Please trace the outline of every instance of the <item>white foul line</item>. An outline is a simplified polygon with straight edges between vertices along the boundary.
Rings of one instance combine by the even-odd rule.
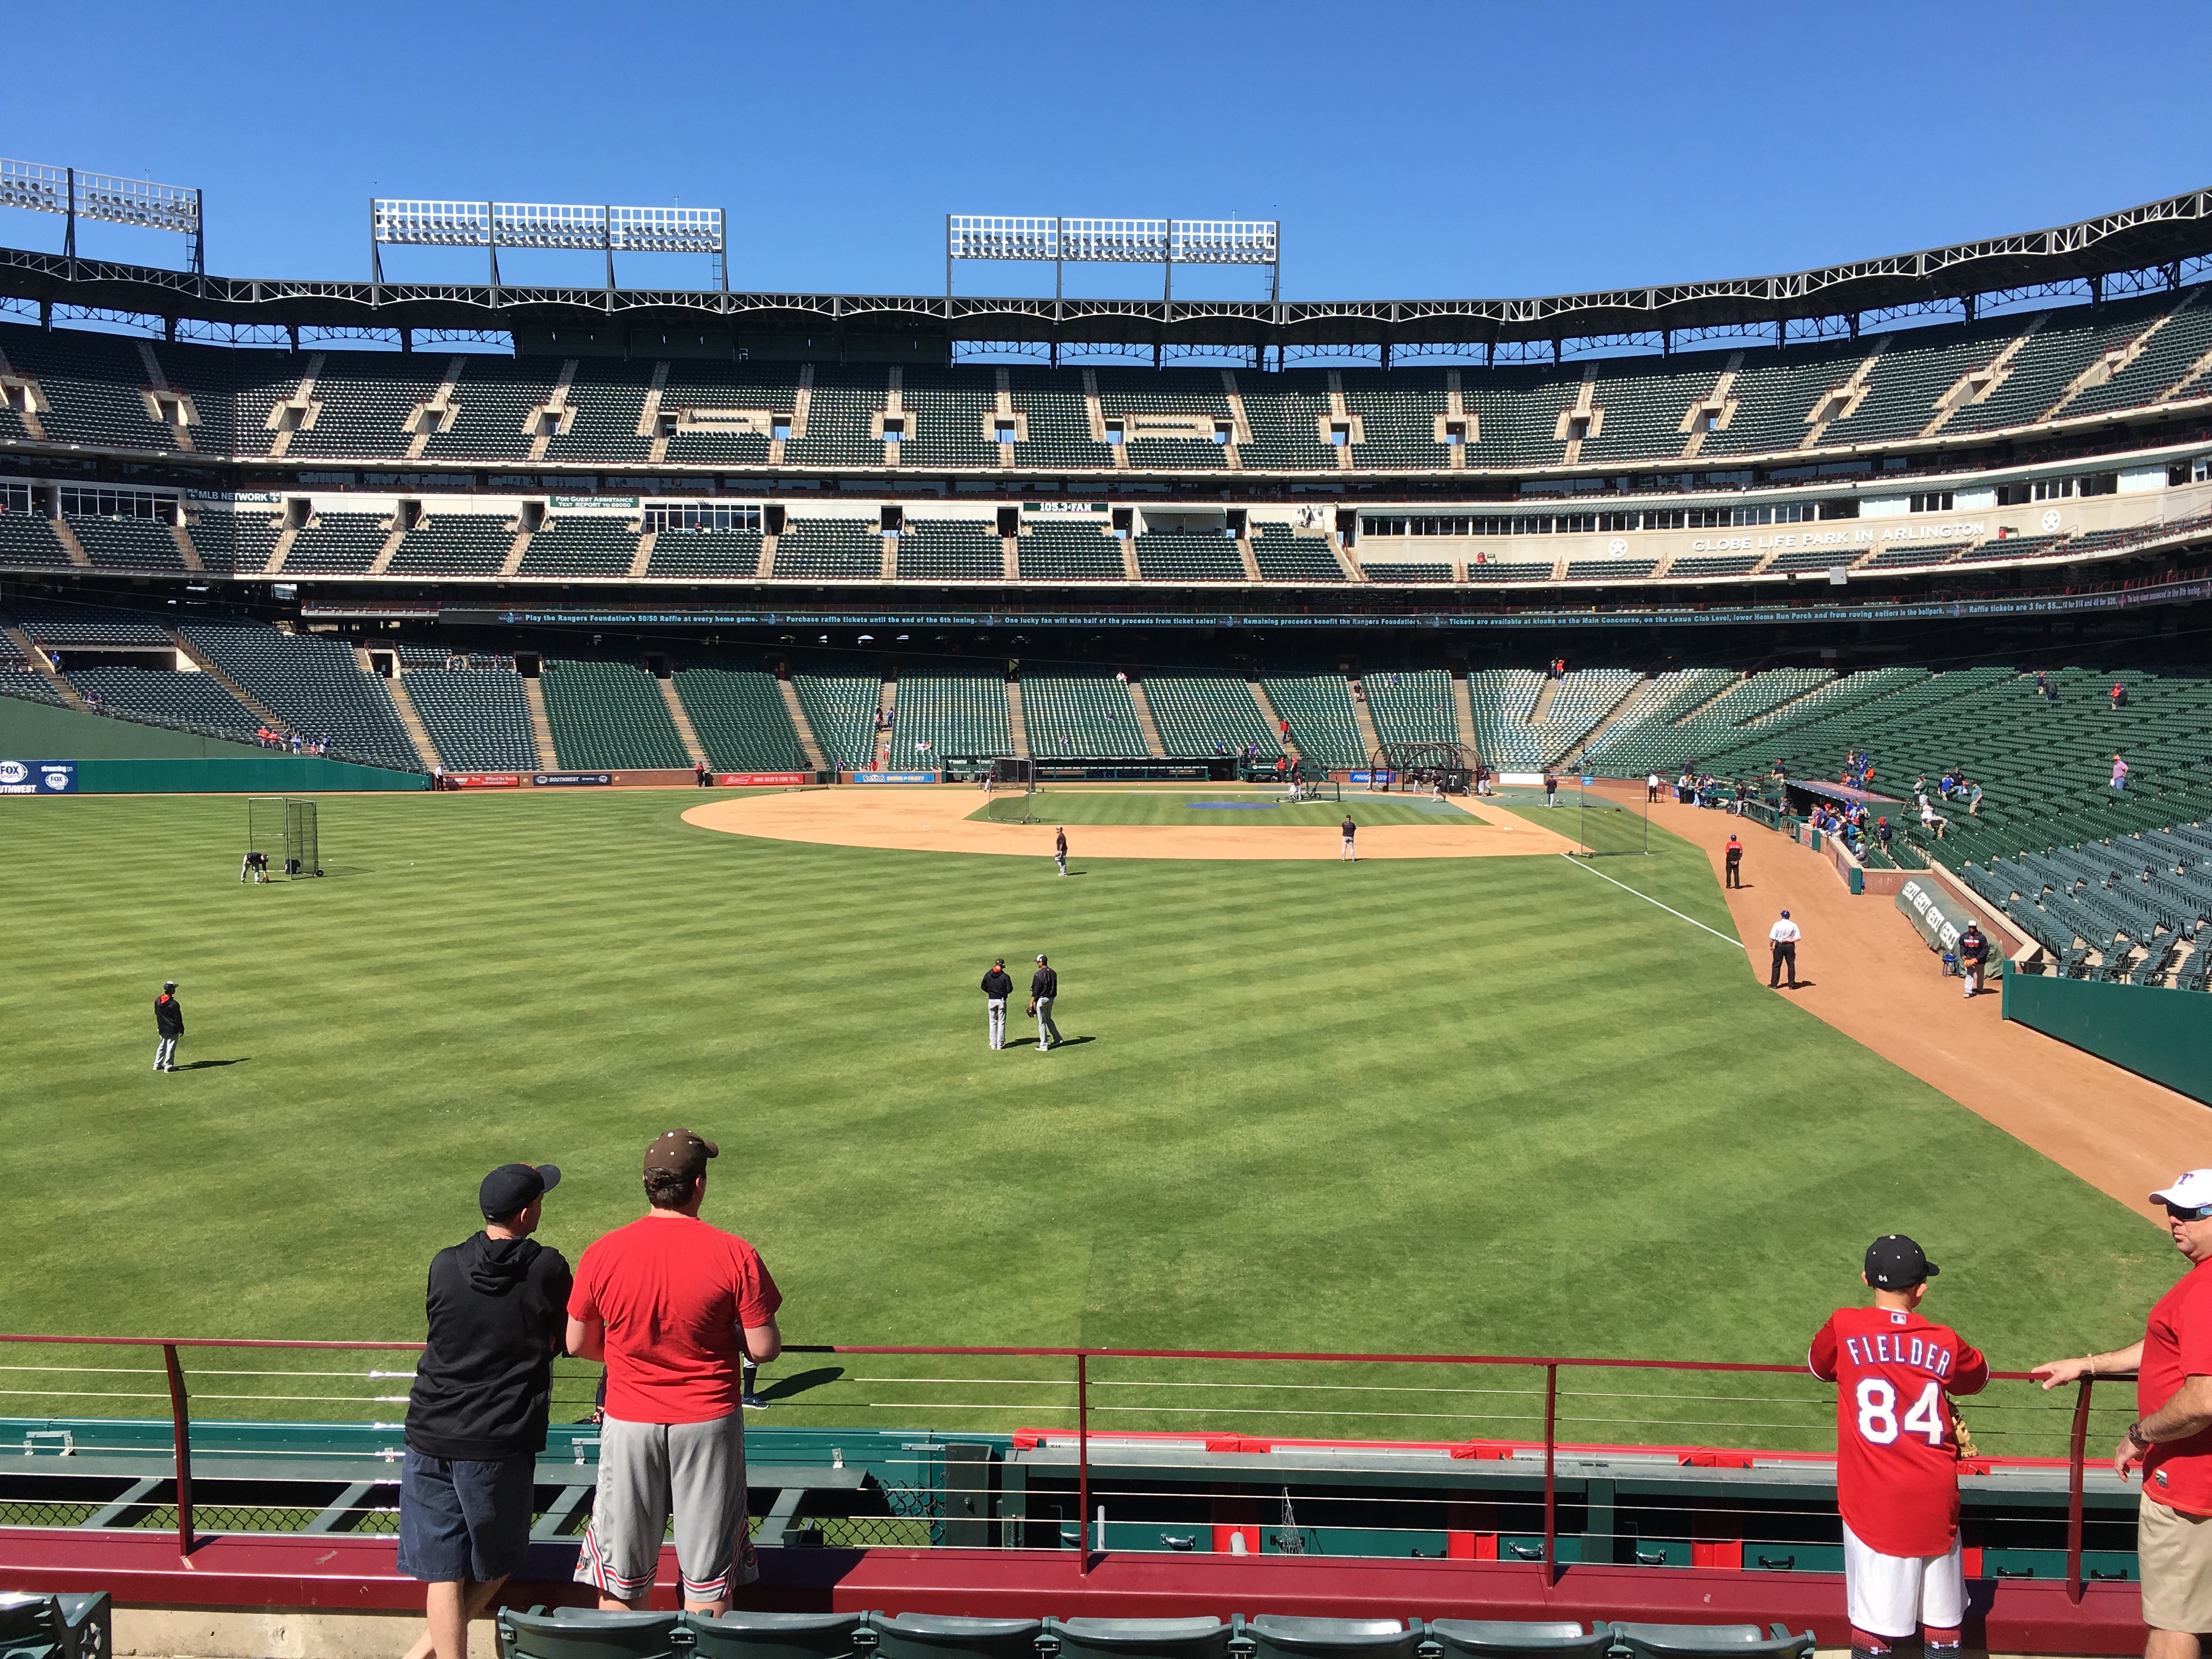
[[[1559,854],[1571,863],[1592,873],[1675,916],[1739,949],[1743,948],[1741,941],[1723,933],[1608,876],[1568,854]]]

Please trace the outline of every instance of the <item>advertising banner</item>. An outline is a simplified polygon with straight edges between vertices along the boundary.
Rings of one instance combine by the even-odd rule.
[[[27,762],[7,760],[0,762],[0,794],[26,794],[77,793],[76,762],[70,761]]]
[[[849,775],[849,781],[857,784],[933,784],[940,781],[940,775],[934,771],[857,771]]]
[[[532,775],[532,784],[536,787],[567,787],[612,786],[614,775],[611,773],[561,773]]]
[[[714,775],[714,782],[722,787],[753,787],[797,786],[811,781],[810,775],[796,771],[788,772],[726,773]]]
[[[447,773],[445,781],[447,787],[453,788],[512,788],[522,787],[522,777],[519,775],[510,774]]]
[[[2007,935],[1996,930],[1985,908],[1967,906],[1934,878],[1923,875],[1908,878],[1896,894],[1894,904],[1911,921],[1931,951],[1952,952],[1969,921],[1978,921],[1992,945],[1992,956],[1998,954],[1997,941]]]

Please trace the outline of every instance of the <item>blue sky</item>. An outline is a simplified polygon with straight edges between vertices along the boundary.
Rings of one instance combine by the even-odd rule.
[[[733,288],[939,291],[945,212],[1277,217],[1284,222],[1285,298],[1525,295],[1784,270],[2045,225],[2212,183],[2211,8],[2203,5],[2000,6],[1154,4],[1096,4],[162,5],[29,8],[12,16],[7,155],[201,186],[208,200],[210,270],[230,276],[363,277],[370,195],[724,206],[732,220]],[[386,256],[393,277],[473,279],[482,256],[404,250]],[[175,239],[91,228],[85,253],[175,263]],[[508,281],[599,280],[592,258],[507,254]],[[1050,292],[1050,269],[963,268],[963,292]],[[1154,293],[1157,274],[1094,267],[1071,278],[1070,292]],[[703,261],[635,259],[625,284],[704,285]],[[0,240],[57,248],[58,220],[0,211]],[[1188,273],[1186,290],[1262,297],[1251,272]]]

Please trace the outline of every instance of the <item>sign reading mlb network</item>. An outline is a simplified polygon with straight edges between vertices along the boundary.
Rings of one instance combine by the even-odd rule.
[[[76,763],[69,761],[27,762],[0,759],[0,794],[69,793],[77,792]]]

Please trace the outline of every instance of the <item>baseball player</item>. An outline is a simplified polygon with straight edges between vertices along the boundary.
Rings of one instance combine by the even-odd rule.
[[[1789,975],[1789,988],[1796,989],[1796,948],[1802,936],[1799,927],[1790,920],[1790,912],[1785,908],[1770,931],[1771,951],[1770,988],[1779,988],[1785,963]]]
[[[1989,954],[1989,943],[1976,922],[1970,921],[1959,942],[1958,955],[1961,975],[1964,981],[1963,997],[1971,999],[1980,991]]]
[[[1057,997],[1058,979],[1056,971],[1049,966],[1046,955],[1040,953],[1036,958],[1036,967],[1030,994],[1029,1012],[1038,1021],[1038,1051],[1046,1051],[1062,1039],[1051,1013]]]
[[[987,999],[989,1047],[995,1051],[1005,1048],[1006,1006],[1014,985],[1006,970],[1004,958],[998,958],[981,981],[981,988]]]
[[[174,1062],[176,1046],[185,1030],[180,1003],[175,995],[177,986],[175,981],[166,981],[154,1005],[157,1025],[157,1048],[154,1067],[156,1072],[173,1072],[178,1069]]]
[[[1739,837],[1732,832],[1725,847],[1725,888],[1741,888],[1740,876],[1743,848]]]
[[[264,884],[269,882],[268,859],[265,852],[250,850],[244,854],[240,880],[243,883],[252,882]]]
[[[1059,876],[1063,878],[1066,876],[1067,842],[1063,826],[1056,829],[1054,856],[1058,870]]]
[[[1888,1234],[1868,1248],[1863,1278],[1874,1292],[1873,1307],[1838,1309],[1814,1337],[1808,1364],[1814,1376],[1837,1384],[1838,1503],[1844,1523],[1846,1594],[1854,1659],[1874,1659],[1923,1627],[1925,1652],[1933,1656],[1959,1652],[1966,1602],[1959,1526],[1958,1464],[1964,1427],[1956,1419],[1950,1396],[1976,1394],[1989,1382],[1989,1362],[1948,1327],[1930,1322],[1916,1311],[1937,1267],[1909,1237]]]
[[[1348,811],[1340,824],[1341,835],[1340,861],[1356,861],[1355,842],[1356,822]]]

